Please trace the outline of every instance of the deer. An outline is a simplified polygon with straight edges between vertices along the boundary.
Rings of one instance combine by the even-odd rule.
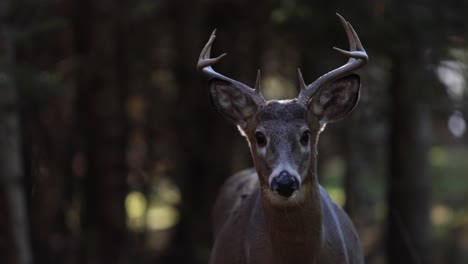
[[[255,168],[243,170],[230,177],[221,188],[215,203],[213,211],[214,243],[210,257],[210,264],[222,263],[227,264],[248,263],[252,264],[319,263],[363,263],[364,259],[357,231],[343,209],[332,200],[324,188],[319,184],[317,176],[317,145],[320,133],[324,130],[326,124],[340,120],[352,112],[358,103],[360,95],[360,77],[354,71],[364,66],[368,61],[368,56],[356,32],[348,21],[337,14],[346,32],[350,47],[349,51],[334,47],[335,50],[345,55],[348,59],[346,64],[323,75],[309,85],[305,84],[301,71],[298,69],[300,92],[296,99],[265,101],[260,89],[260,70],[258,70],[254,88],[216,72],[212,66],[220,61],[227,53],[211,59],[211,48],[216,35],[216,28],[201,52],[197,65],[198,70],[209,78],[208,86],[212,104],[223,117],[238,127],[241,133],[247,140]]]

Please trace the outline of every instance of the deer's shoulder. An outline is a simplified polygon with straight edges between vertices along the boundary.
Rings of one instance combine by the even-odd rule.
[[[214,231],[216,235],[228,218],[235,218],[236,215],[241,215],[249,210],[248,206],[249,202],[258,190],[258,177],[254,167],[249,169],[243,170],[231,176],[223,185],[216,200],[213,212],[213,217],[215,230]]]

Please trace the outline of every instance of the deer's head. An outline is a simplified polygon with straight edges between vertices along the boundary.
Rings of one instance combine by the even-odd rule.
[[[287,203],[294,200],[300,199],[301,187],[314,180],[317,144],[319,134],[326,124],[342,119],[354,109],[359,99],[360,79],[358,75],[350,73],[368,63],[368,57],[355,31],[348,22],[338,15],[346,31],[350,46],[350,51],[334,48],[349,57],[348,63],[322,76],[310,85],[305,85],[300,71],[298,71],[301,90],[297,99],[278,101],[265,101],[260,91],[260,72],[258,72],[256,84],[253,88],[215,72],[211,66],[221,60],[226,54],[220,56],[216,58],[210,58],[211,46],[215,38],[215,31],[211,36],[208,42],[202,51],[198,63],[198,69],[210,77],[209,88],[213,104],[224,117],[236,125],[247,138],[254,161],[262,191],[272,202]]]

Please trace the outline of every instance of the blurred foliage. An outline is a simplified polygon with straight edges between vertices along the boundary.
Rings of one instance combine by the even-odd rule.
[[[465,148],[446,148],[438,146],[433,146],[430,153],[430,158],[432,166],[431,171],[433,183],[433,193],[435,201],[445,203],[453,203],[459,206],[465,203],[465,197],[468,197],[468,181],[465,180],[468,169],[468,150]]]
[[[385,263],[385,227],[388,215],[389,154],[390,114],[393,107],[389,97],[395,90],[393,71],[398,62],[414,72],[407,73],[402,80],[412,85],[409,97],[414,104],[427,106],[431,121],[429,161],[434,263],[465,263],[468,259],[468,207],[465,202],[468,195],[468,137],[466,132],[468,59],[467,19],[468,0],[398,1],[372,0],[356,2],[344,1],[254,1],[209,0],[180,2],[141,0],[133,1],[49,0],[39,1],[0,1],[1,28],[10,32],[0,38],[0,98],[5,87],[14,85],[19,92],[18,107],[20,117],[25,179],[21,182],[27,192],[31,245],[37,263],[98,263],[101,228],[115,228],[105,234],[123,250],[111,249],[122,263],[206,263],[211,245],[211,208],[222,182],[236,170],[252,166],[247,145],[237,131],[216,115],[210,105],[205,81],[196,73],[195,64],[199,52],[213,28],[218,27],[218,36],[212,54],[230,53],[219,66],[219,71],[247,83],[253,83],[257,67],[262,69],[262,88],[267,99],[291,98],[297,95],[296,70],[300,67],[307,82],[344,63],[344,58],[332,50],[332,46],[346,47],[346,37],[334,14],[338,12],[351,21],[370,55],[370,62],[363,71],[361,104],[346,121],[330,125],[321,137],[319,152],[319,179],[335,201],[343,207],[350,198],[357,198],[357,207],[353,219],[360,233],[368,263]],[[111,166],[98,173],[92,158],[105,162],[116,157],[126,170],[115,172]],[[358,175],[353,178],[359,188],[351,192],[345,188],[351,165],[356,165]],[[0,252],[7,256],[14,254],[11,244],[1,240]],[[120,228],[110,212],[119,212],[127,217],[121,221],[127,225]],[[92,186],[109,187],[117,193],[114,197]],[[119,139],[121,154],[111,151],[114,138]],[[8,232],[11,222],[0,221],[0,230]],[[103,174],[110,171],[118,176],[104,180]],[[14,52],[9,48],[5,36],[14,44]],[[115,102],[111,97],[117,94],[124,100]],[[98,132],[106,132],[105,136],[97,137]],[[98,143],[106,147],[99,150]]]

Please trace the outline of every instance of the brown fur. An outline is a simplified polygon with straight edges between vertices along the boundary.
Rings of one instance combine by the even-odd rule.
[[[363,259],[358,236],[351,222],[343,210],[332,201],[326,192],[318,183],[316,172],[316,147],[320,130],[319,120],[304,107],[294,101],[269,103],[249,120],[244,132],[249,142],[256,169],[245,170],[231,177],[225,184],[221,190],[213,211],[215,236],[215,242],[209,263],[271,263],[275,264],[292,263],[296,264],[307,263],[363,263]],[[298,163],[304,163],[308,166],[301,168],[306,170],[299,193],[292,201],[280,202],[274,200],[279,198],[269,190],[268,176],[271,172],[271,164],[283,154],[279,152],[291,152],[298,133],[293,127],[299,128],[306,125],[311,131],[310,152],[295,155],[291,153],[289,158]],[[267,146],[268,157],[259,157],[254,136],[259,127],[269,132],[268,139],[271,145]],[[306,156],[308,160],[301,160]],[[276,149],[279,145],[282,149]]]
[[[336,121],[343,118],[353,110],[359,100],[360,80],[359,75],[349,74],[367,63],[368,57],[356,33],[349,22],[337,14],[348,36],[351,51],[336,49],[350,58],[346,64],[325,74],[309,85],[305,84],[300,71],[298,71],[301,91],[295,100],[266,102],[260,91],[260,71],[258,71],[256,84],[254,89],[215,71],[212,66],[221,60],[226,54],[211,59],[210,52],[215,37],[215,30],[201,52],[196,68],[210,78],[209,87],[213,105],[227,119],[237,125],[248,141],[256,170],[246,170],[231,177],[223,187],[214,208],[215,242],[209,263],[215,264],[243,263],[276,264],[291,263],[295,264],[328,263],[364,263],[358,237],[352,223],[342,209],[334,203],[318,182],[316,173],[317,147],[318,138],[326,123]],[[278,189],[278,179],[283,176],[288,178],[288,182]],[[285,187],[288,192],[278,191]]]

